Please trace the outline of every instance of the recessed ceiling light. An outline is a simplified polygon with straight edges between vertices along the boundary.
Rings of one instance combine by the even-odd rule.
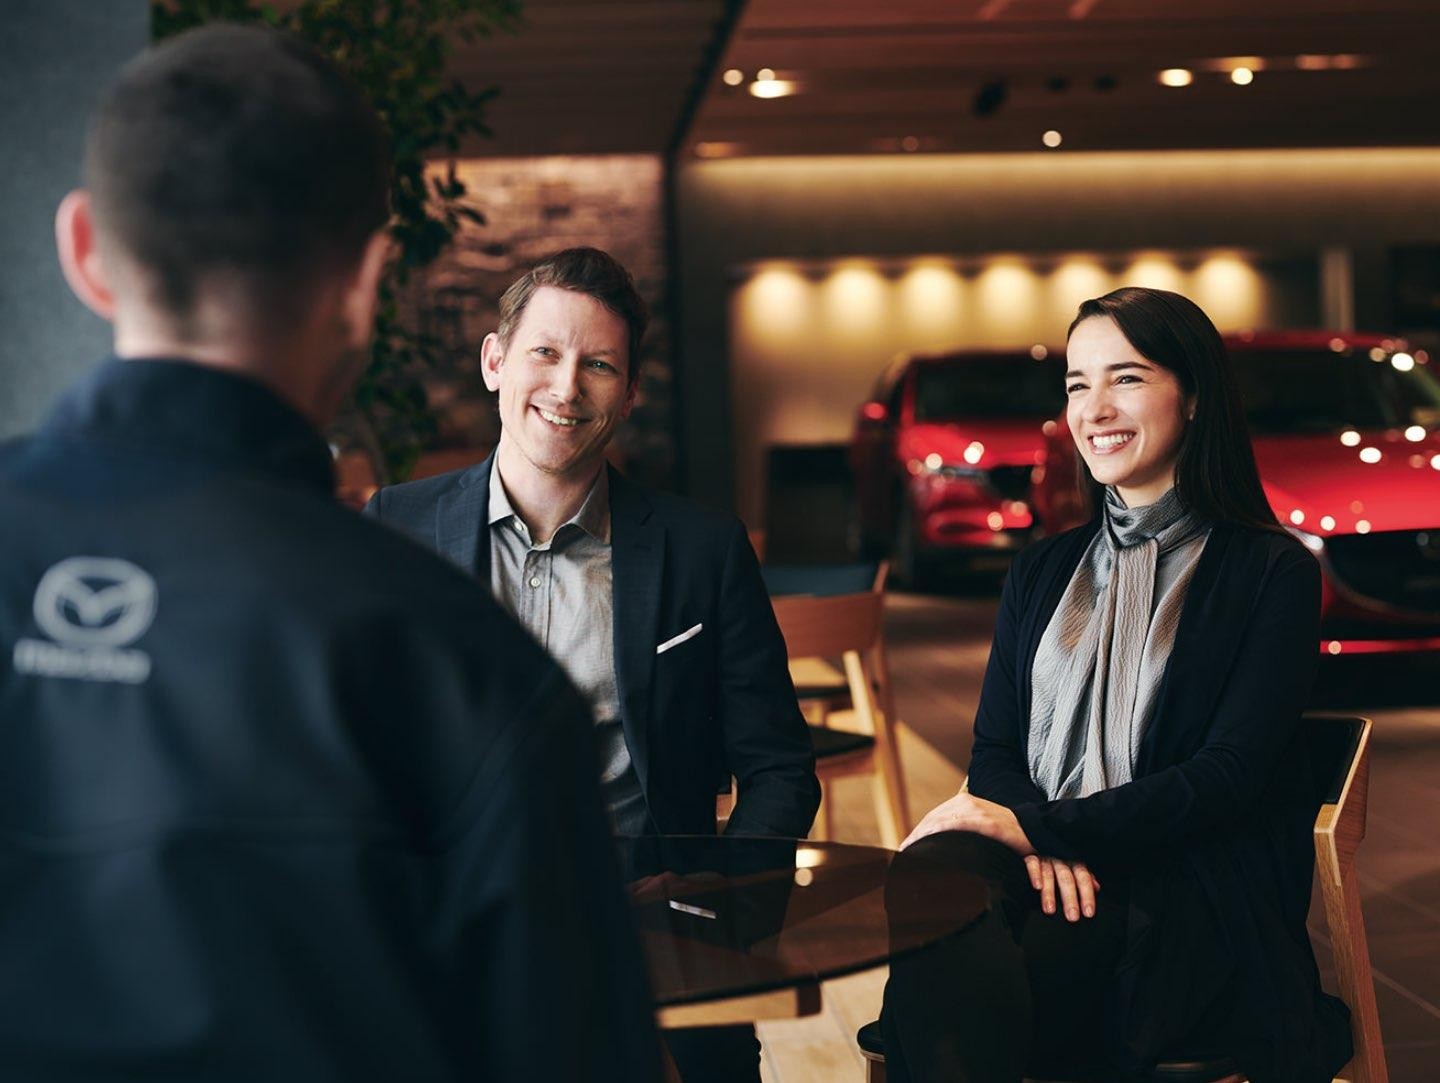
[[[1179,68],[1163,69],[1157,76],[1159,82],[1168,87],[1176,88],[1189,86],[1193,81],[1193,74],[1189,69]]]
[[[757,78],[748,88],[750,94],[758,98],[769,99],[787,96],[795,93],[797,88],[796,82],[772,78],[764,79]]]
[[[1252,69],[1243,66],[1235,68],[1231,71],[1230,76],[1232,83],[1239,86],[1246,86],[1251,84],[1254,80],[1254,73]]]

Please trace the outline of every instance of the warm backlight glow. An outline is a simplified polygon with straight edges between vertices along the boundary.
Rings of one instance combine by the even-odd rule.
[[[1193,74],[1189,69],[1179,68],[1163,69],[1157,76],[1160,83],[1165,86],[1177,88],[1189,86],[1193,81]]]
[[[1121,277],[1125,285],[1136,285],[1182,293],[1187,293],[1186,285],[1179,269],[1171,260],[1158,256],[1143,256],[1131,264]]]
[[[851,266],[838,270],[822,283],[820,293],[825,316],[840,332],[861,335],[872,335],[876,327],[882,325],[887,312],[888,286],[883,276],[871,266]]]
[[[763,99],[772,99],[792,95],[797,91],[797,84],[793,81],[770,78],[768,79],[758,79],[749,86],[749,93],[753,96]]]
[[[979,274],[975,281],[977,295],[976,316],[987,325],[990,332],[996,339],[1013,341],[1028,338],[1036,313],[1041,310],[1039,294],[1040,280],[1032,268],[1018,261],[1006,259],[993,263]]]
[[[1192,297],[1219,326],[1256,326],[1263,318],[1262,303],[1266,287],[1260,275],[1250,263],[1235,255],[1217,255],[1205,260],[1194,272]]]
[[[964,317],[966,309],[966,283],[951,265],[922,264],[905,272],[895,284],[898,324],[912,328],[915,341],[920,348],[940,350],[962,340],[966,332]]]
[[[1246,86],[1251,84],[1254,80],[1254,73],[1252,69],[1243,66],[1233,69],[1230,75],[1232,83],[1239,86]]]
[[[810,285],[802,275],[792,270],[781,268],[770,268],[760,272],[741,287],[739,300],[747,325],[753,334],[785,346],[809,325],[813,304],[813,296]]]

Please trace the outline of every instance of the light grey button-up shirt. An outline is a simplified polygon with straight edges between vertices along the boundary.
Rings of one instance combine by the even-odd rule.
[[[613,593],[608,474],[603,467],[580,509],[544,544],[533,543],[528,527],[510,504],[497,464],[492,465],[488,513],[492,595],[534,635],[586,697],[594,714],[601,757],[601,791],[618,834],[644,833],[648,820],[643,796],[624,735],[614,662]]]

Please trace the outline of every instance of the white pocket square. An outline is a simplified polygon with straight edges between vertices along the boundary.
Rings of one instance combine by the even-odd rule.
[[[699,634],[703,627],[703,623],[698,623],[685,631],[659,644],[656,649],[656,655],[662,654],[672,648],[689,640]]]

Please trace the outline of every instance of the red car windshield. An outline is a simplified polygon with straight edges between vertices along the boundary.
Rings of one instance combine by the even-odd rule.
[[[914,407],[915,422],[946,422],[979,419],[1048,418],[1055,416],[1064,404],[1063,369],[1056,361],[1038,361],[1027,355],[1005,355],[966,358],[948,362],[930,362],[917,365]]]
[[[1331,351],[1310,349],[1236,350],[1231,354],[1252,432],[1268,434],[1333,432],[1345,429],[1392,429],[1418,425],[1428,427],[1440,426],[1440,381],[1427,367],[1416,364],[1408,355],[1400,355],[1400,368],[1388,352],[1375,361],[1366,350]]]

